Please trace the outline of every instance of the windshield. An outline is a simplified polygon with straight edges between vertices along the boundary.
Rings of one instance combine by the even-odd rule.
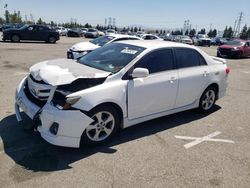
[[[118,72],[129,63],[142,52],[146,49],[144,48],[132,45],[120,43],[111,43],[90,53],[85,56],[84,56],[78,60],[79,63],[85,65],[98,69],[114,73]]]
[[[89,41],[92,43],[99,46],[103,46],[104,45],[116,37],[108,36],[102,36],[104,37],[100,37],[96,39]]]
[[[226,42],[227,45],[236,46],[243,46],[244,44],[244,42],[238,41],[230,41]]]
[[[89,29],[88,32],[96,32],[96,30],[94,29]]]

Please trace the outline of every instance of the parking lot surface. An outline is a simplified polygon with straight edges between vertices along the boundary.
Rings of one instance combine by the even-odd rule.
[[[17,43],[0,42],[0,155],[0,187],[106,187],[217,187],[224,187],[229,188],[233,187],[250,188],[250,182],[250,62],[250,58],[226,60],[230,69],[229,84],[226,97],[218,101],[215,110],[208,115],[200,114],[193,110],[184,112],[152,120],[121,131],[109,144],[96,147],[83,147],[79,149],[72,149],[53,146],[45,142],[38,133],[26,132],[23,127],[27,127],[32,123],[27,117],[20,127],[17,123],[14,112],[14,100],[15,90],[21,80],[28,72],[30,66],[40,61],[51,59],[66,57],[66,50],[74,44],[85,39],[61,37],[57,44],[35,43],[31,42]],[[211,55],[216,56],[216,47],[201,47],[204,51]]]

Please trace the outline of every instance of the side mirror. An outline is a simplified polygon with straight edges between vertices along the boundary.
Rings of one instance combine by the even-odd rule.
[[[144,68],[135,68],[131,75],[132,78],[145,78],[149,76],[149,72],[148,69]]]

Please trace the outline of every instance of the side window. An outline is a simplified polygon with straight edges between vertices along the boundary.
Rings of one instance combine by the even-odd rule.
[[[206,65],[206,63],[202,57],[194,50],[186,48],[176,48],[176,53],[178,64],[178,68],[186,68],[190,67],[199,66],[205,63]]]
[[[33,28],[35,27],[31,26],[27,28],[29,31],[33,31],[35,29]]]
[[[174,69],[174,58],[173,54],[172,49],[163,49],[159,50],[152,52],[144,57],[138,62],[136,63],[134,68],[146,68],[148,69],[150,74]]]

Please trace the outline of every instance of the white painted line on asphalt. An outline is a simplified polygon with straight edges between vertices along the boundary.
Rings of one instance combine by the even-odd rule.
[[[246,74],[250,74],[250,71],[241,71],[241,72]]]
[[[16,72],[15,75],[26,75],[30,73],[27,72]]]
[[[189,143],[184,145],[185,148],[188,149],[205,141],[219,142],[230,143],[235,143],[235,142],[231,140],[219,139],[211,139],[214,137],[221,134],[221,132],[217,131],[215,132],[203,137],[197,137],[181,136],[176,136],[174,137],[178,139],[189,140],[195,140]]]

